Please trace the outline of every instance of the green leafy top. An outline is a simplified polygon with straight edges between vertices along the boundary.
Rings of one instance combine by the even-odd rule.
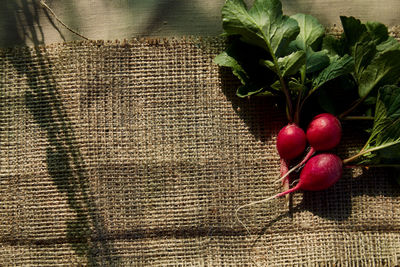
[[[358,159],[362,159],[359,163],[364,165],[383,164],[388,163],[387,159],[395,160],[399,164],[400,156],[399,150],[400,140],[400,88],[394,85],[386,85],[379,89],[376,106],[374,121],[371,134],[363,149],[356,155],[344,161],[347,162],[345,163]],[[397,158],[393,158],[394,154],[394,150]],[[388,157],[388,152],[390,152],[391,157]]]
[[[365,130],[370,133],[370,137],[363,148],[356,155],[344,160],[344,164],[350,162],[360,165],[393,165],[400,166],[400,89],[398,85],[400,75],[400,43],[390,36],[386,26],[378,22],[363,22],[353,17],[340,17],[343,28],[343,34],[339,39],[325,34],[325,30],[315,17],[304,14],[297,14],[289,17],[282,14],[282,6],[279,0],[255,0],[252,7],[248,8],[243,0],[227,0],[222,9],[222,20],[224,35],[228,37],[229,45],[226,50],[215,58],[215,62],[222,66],[231,68],[242,84],[237,90],[237,95],[241,97],[273,95],[283,96],[286,102],[286,111],[289,122],[299,123],[303,107],[307,105],[315,110],[315,103],[320,104],[317,108],[336,114],[341,119],[356,119],[371,120],[372,124]]]
[[[238,77],[242,85],[237,91],[238,97],[245,97],[253,95],[282,95],[286,98],[288,119],[290,122],[293,118],[297,122],[302,107],[311,94],[328,82],[351,71],[353,62],[349,56],[343,58],[337,55],[333,57],[329,55],[329,50],[321,50],[325,31],[324,27],[313,16],[302,14],[297,14],[290,17],[283,15],[280,0],[255,0],[253,5],[249,10],[243,0],[228,0],[222,8],[222,18],[224,35],[234,39],[228,49],[216,57],[215,62],[220,65],[231,68],[233,73]],[[243,57],[248,54],[254,67],[249,68],[244,62]],[[252,54],[255,48],[262,50],[267,53]],[[293,108],[293,101],[297,101],[297,106]],[[259,76],[269,78],[260,79]],[[243,49],[239,50],[240,45]]]
[[[353,56],[355,62],[354,77],[358,85],[358,91],[361,98],[365,98],[375,89],[387,84],[393,84],[397,82],[399,78],[398,74],[400,71],[400,44],[394,38],[389,36],[388,31],[386,26],[377,22],[368,22],[364,24],[353,17],[343,17],[342,15],[341,19],[344,31],[343,38],[346,51]]]
[[[373,115],[374,111],[371,107],[375,104],[378,89],[383,86],[396,84],[399,80],[400,66],[400,45],[394,38],[390,37],[386,26],[377,22],[368,22],[364,23],[353,17],[340,17],[344,31],[342,37],[338,39],[325,35],[325,28],[311,15],[297,14],[290,17],[283,15],[281,2],[277,0],[255,0],[252,7],[248,8],[243,0],[227,0],[222,9],[222,18],[224,35],[232,39],[231,44],[225,51],[216,57],[215,62],[220,65],[231,68],[233,73],[238,77],[242,85],[237,91],[237,96],[244,97],[255,95],[284,95],[287,105],[288,119],[298,122],[303,105],[316,94],[323,109],[332,109],[332,92],[327,91],[331,84],[336,81],[342,83],[346,80],[347,86],[337,86],[338,95],[347,95],[343,88],[354,90],[358,93],[358,99],[354,99],[355,104],[344,110],[340,116],[342,118],[353,112],[365,101],[367,109],[365,114]],[[335,99],[338,103],[342,101]]]

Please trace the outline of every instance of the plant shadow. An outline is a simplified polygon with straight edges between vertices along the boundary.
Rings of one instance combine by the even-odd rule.
[[[24,77],[29,88],[25,93],[25,102],[27,109],[32,115],[35,122],[46,136],[47,141],[46,156],[47,171],[57,189],[65,198],[68,206],[74,214],[73,218],[66,221],[66,234],[65,239],[78,256],[86,258],[91,267],[102,265],[111,266],[118,265],[119,259],[108,239],[108,235],[100,211],[96,206],[95,200],[90,188],[86,166],[79,149],[79,143],[60,94],[52,72],[53,66],[44,49],[39,46],[44,44],[44,36],[39,19],[38,13],[41,8],[39,3],[24,0],[18,2],[8,1],[6,6],[11,14],[15,14],[15,18],[7,18],[15,23],[7,31],[13,32],[12,45],[26,46],[28,41],[34,44],[33,48],[23,47],[8,55],[8,60],[14,67],[20,77]],[[55,244],[60,240],[53,240]],[[20,28],[21,25],[27,26]]]
[[[0,47],[24,46],[29,43],[35,46],[44,45],[45,41],[44,33],[41,24],[40,17],[42,12],[49,23],[58,33],[61,39],[65,41],[65,38],[61,31],[54,21],[52,17],[45,8],[43,9],[39,1],[20,0],[18,1],[7,1],[2,7],[2,11],[5,16],[0,16],[0,26],[4,29],[0,34]]]
[[[358,170],[362,172],[354,177],[349,169],[345,169],[343,178],[336,183],[332,188],[318,192],[304,192],[303,199],[299,206],[303,209],[311,212],[317,216],[331,220],[340,221],[347,220],[352,214],[353,210],[352,199],[356,197],[371,197],[375,198],[380,197],[391,197],[395,198],[400,196],[399,185],[395,182],[396,174],[395,170],[390,170],[374,168],[371,168],[367,170]]]
[[[282,107],[282,102],[280,98],[276,97],[253,97],[241,98],[236,95],[236,90],[241,84],[239,80],[234,76],[228,68],[220,67],[219,70],[219,75],[221,83],[222,92],[230,103],[231,101],[232,108],[243,122],[246,124],[249,130],[256,139],[265,142],[271,139],[275,135],[277,134],[276,129],[280,129],[286,120],[285,114],[279,111]]]

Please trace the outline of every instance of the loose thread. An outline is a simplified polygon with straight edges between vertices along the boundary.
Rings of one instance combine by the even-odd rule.
[[[90,39],[84,36],[78,32],[72,29],[68,26],[59,18],[58,17],[55,13],[44,1],[45,0],[40,0],[40,4],[51,13],[54,18],[63,26],[68,30],[74,34],[86,40],[90,40]]]

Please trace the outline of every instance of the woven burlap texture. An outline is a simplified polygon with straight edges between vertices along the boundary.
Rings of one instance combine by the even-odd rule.
[[[66,43],[37,48],[0,49],[0,265],[37,266],[71,265],[134,266],[296,266],[394,266],[400,259],[400,188],[392,181],[395,173],[374,169],[363,172],[346,168],[342,179],[332,188],[323,192],[295,193],[291,213],[282,199],[243,209],[239,214],[251,231],[250,236],[234,217],[234,211],[239,206],[277,193],[280,189],[272,183],[279,174],[279,160],[275,148],[276,133],[286,122],[281,108],[274,105],[275,99],[266,98],[240,99],[234,95],[239,82],[225,69],[220,69],[212,60],[226,45],[220,38],[205,39],[191,38],[175,40],[133,40],[125,42],[96,42]],[[361,143],[357,129],[345,123],[344,140],[336,152],[345,157]]]

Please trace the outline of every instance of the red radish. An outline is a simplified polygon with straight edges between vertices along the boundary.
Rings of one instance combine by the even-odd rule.
[[[342,161],[339,157],[333,154],[327,153],[323,153],[315,156],[308,160],[300,174],[300,179],[298,184],[293,188],[278,195],[282,196],[286,194],[300,189],[308,191],[318,191],[323,190],[328,188],[338,181],[342,175],[343,166]]]
[[[341,139],[342,132],[342,128],[340,122],[336,117],[331,114],[327,113],[323,113],[314,117],[310,123],[307,129],[306,136],[311,148],[302,161],[290,170],[278,180],[278,182],[284,180],[288,175],[301,166],[317,151],[323,151],[332,149],[338,145]]]
[[[277,138],[276,146],[279,154],[281,158],[281,171],[280,175],[287,177],[286,173],[288,172],[289,161],[301,155],[306,147],[306,136],[304,132],[300,127],[295,124],[288,124],[279,131]],[[289,182],[287,179],[283,184],[283,189],[289,189]]]
[[[311,122],[308,127],[306,136],[309,143],[314,150],[319,151],[324,151],[332,149],[338,145],[341,139],[342,132],[342,128],[340,122],[336,117],[331,114],[327,113],[316,115]]]
[[[286,160],[290,160],[300,156],[303,152],[306,146],[306,136],[303,130],[295,124],[288,124],[280,130],[277,137],[277,141],[276,146],[280,157]]]
[[[238,221],[248,230],[246,226],[241,221],[238,216],[238,213],[240,209],[256,204],[266,202],[272,199],[280,197],[299,190],[312,191],[317,191],[324,190],[330,187],[338,181],[342,175],[343,170],[343,166],[342,161],[339,157],[333,154],[327,153],[323,153],[315,156],[308,160],[301,172],[299,181],[296,186],[288,190],[268,198],[246,204],[237,208],[235,214]]]

